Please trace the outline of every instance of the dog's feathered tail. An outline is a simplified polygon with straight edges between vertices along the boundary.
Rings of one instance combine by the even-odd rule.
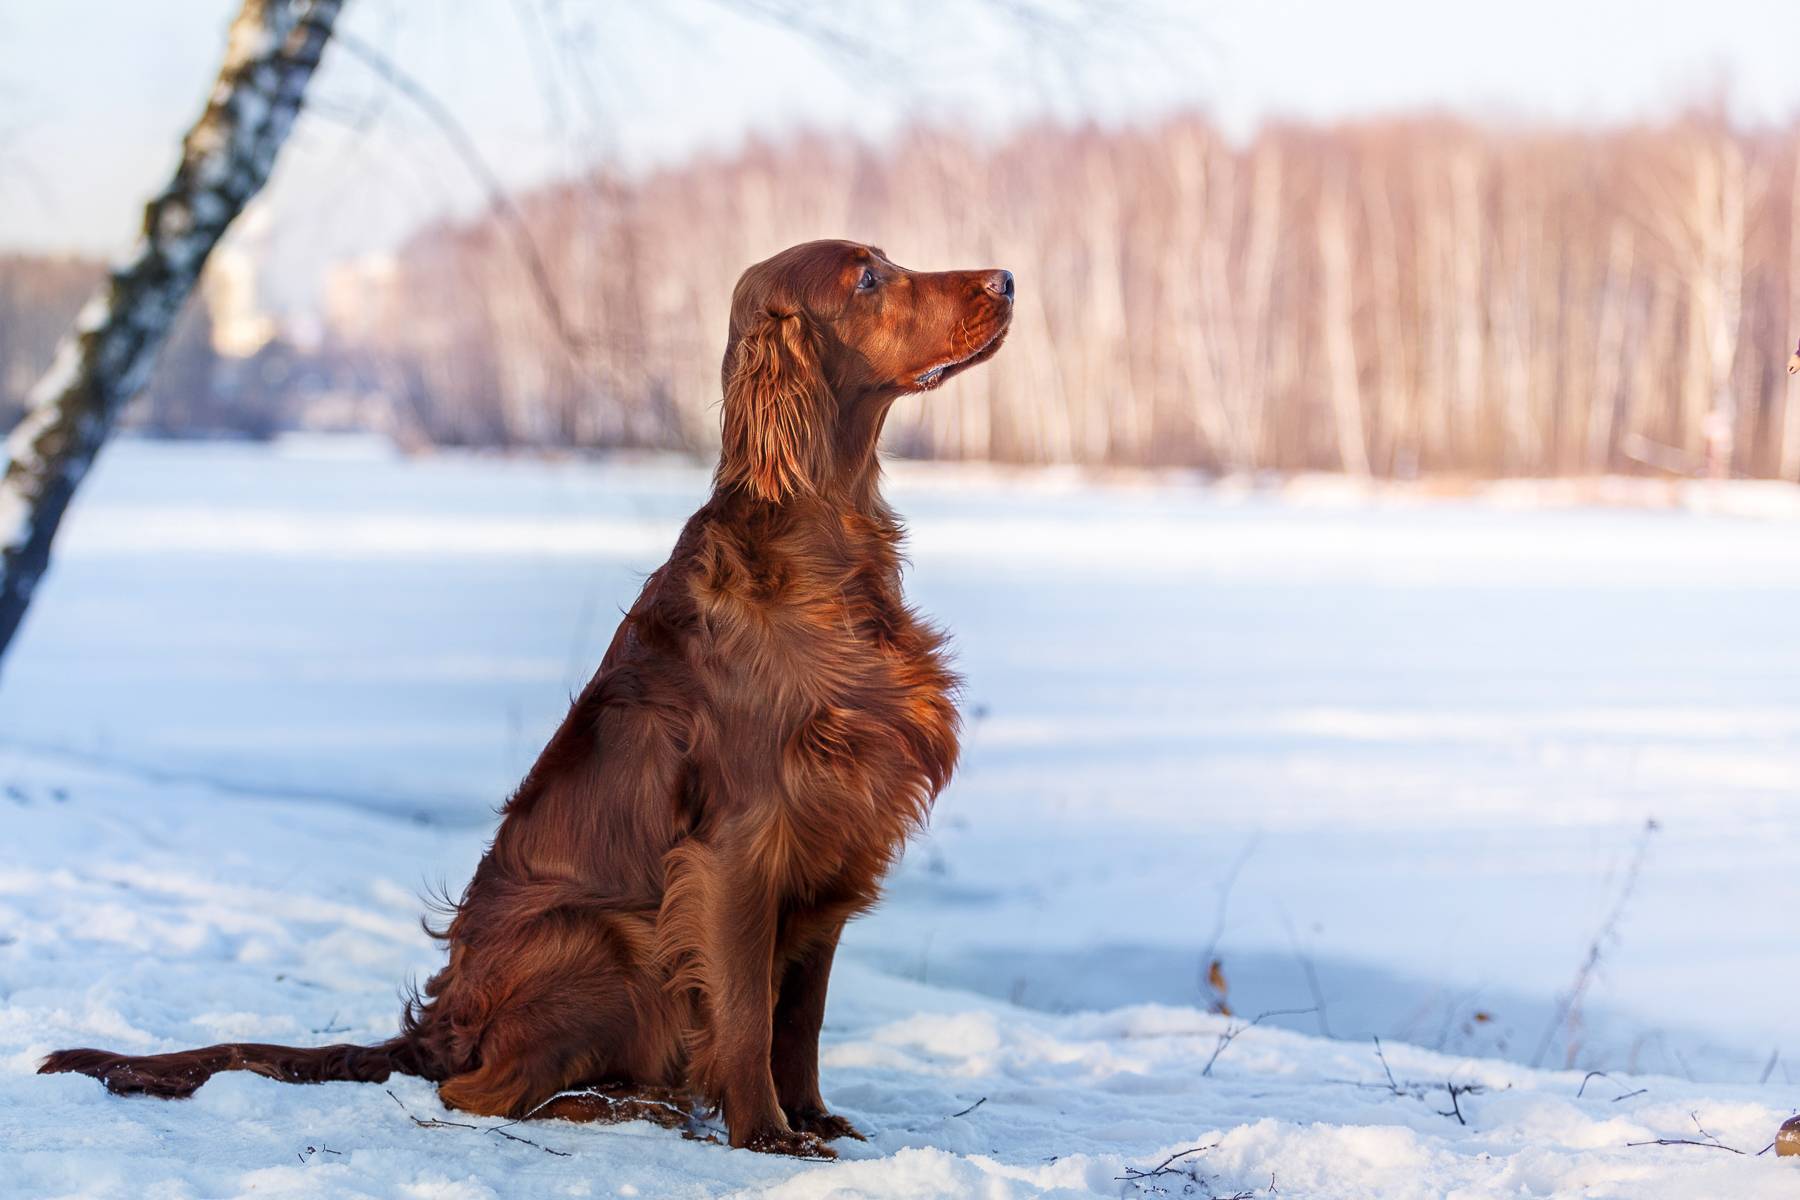
[[[411,1038],[404,1036],[369,1046],[341,1044],[310,1048],[248,1043],[232,1043],[156,1055],[133,1056],[86,1048],[56,1051],[39,1066],[39,1074],[75,1072],[93,1076],[118,1095],[144,1094],[165,1098],[186,1098],[217,1072],[242,1070],[290,1083],[317,1083],[331,1081],[382,1082],[393,1073],[421,1074]]]

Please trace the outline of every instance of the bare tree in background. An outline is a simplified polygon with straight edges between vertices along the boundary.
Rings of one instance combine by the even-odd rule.
[[[1338,471],[1386,477],[1638,473],[1800,476],[1800,395],[1788,404],[1786,365],[1800,321],[1800,128],[1743,132],[1702,108],[1672,121],[1623,129],[1501,128],[1443,118],[1386,119],[1329,127],[1271,125],[1238,145],[1192,113],[1121,131],[1030,125],[995,142],[954,128],[915,127],[886,145],[802,135],[629,178],[607,173],[545,185],[514,198],[558,293],[580,299],[632,389],[612,393],[574,372],[543,382],[504,364],[554,361],[562,351],[494,214],[426,227],[355,294],[360,308],[332,326],[343,345],[416,381],[414,412],[429,440],[533,444],[564,410],[584,414],[595,445],[650,445],[708,453],[717,375],[711,347],[737,266],[826,230],[879,242],[922,264],[972,253],[1009,265],[1022,281],[1010,356],[930,403],[895,410],[889,446],[919,457],[1190,466],[1213,470]],[[655,422],[632,415],[650,397],[660,406]]]
[[[204,111],[184,140],[182,157],[171,181],[146,207],[142,237],[132,260],[117,269],[83,310],[51,367],[28,398],[26,414],[6,442],[9,462],[0,484],[0,655],[11,642],[46,566],[53,537],[74,492],[122,410],[143,384],[209,254],[234,220],[267,180],[342,7],[342,0],[245,0],[230,29],[225,57]]]
[[[1320,300],[1324,345],[1341,469],[1347,474],[1366,478],[1370,473],[1353,329],[1354,306],[1351,291],[1350,241],[1346,216],[1348,187],[1340,173],[1325,180],[1317,208],[1318,257],[1321,269]]]

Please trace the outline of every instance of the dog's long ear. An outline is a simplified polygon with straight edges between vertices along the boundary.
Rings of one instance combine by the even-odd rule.
[[[762,313],[741,333],[726,364],[719,483],[740,485],[752,495],[774,503],[817,490],[828,477],[831,451],[830,395],[821,370],[815,336],[804,314],[770,309]]]

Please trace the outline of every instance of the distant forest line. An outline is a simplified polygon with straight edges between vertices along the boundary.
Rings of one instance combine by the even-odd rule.
[[[1326,127],[1273,126],[1240,143],[1193,115],[1127,131],[1039,126],[994,143],[923,127],[881,146],[808,135],[631,179],[602,173],[517,195],[509,212],[421,229],[389,262],[345,267],[332,288],[326,338],[303,352],[277,343],[249,363],[211,355],[204,309],[190,313],[133,422],[166,433],[264,433],[295,427],[371,427],[415,444],[682,449],[705,455],[716,445],[719,362],[731,285],[743,266],[796,240],[839,235],[878,243],[905,266],[1008,266],[1020,282],[1010,346],[986,369],[894,411],[887,444],[904,455],[1020,462],[1190,466],[1214,470],[1331,470],[1398,478],[1436,472],[1499,476],[1652,471],[1800,478],[1800,409],[1785,369],[1800,321],[1800,129],[1741,130],[1706,112],[1658,125],[1587,131],[1406,118]],[[0,407],[16,405],[99,270],[92,264],[0,257]]]

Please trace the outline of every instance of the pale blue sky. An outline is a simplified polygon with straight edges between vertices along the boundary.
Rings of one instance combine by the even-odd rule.
[[[1518,119],[1613,120],[1662,113],[1723,86],[1747,120],[1781,120],[1800,110],[1800,73],[1794,63],[1800,12],[1780,0],[1715,0],[1702,4],[1576,0],[1376,0],[1152,1],[1079,45],[1037,43],[977,0],[836,6],[893,52],[861,59],[740,14],[770,0],[674,0],[650,6],[591,0],[351,0],[345,27],[383,48],[447,100],[511,183],[529,182],[608,154],[636,164],[734,144],[749,130],[773,132],[799,124],[878,137],[910,114],[976,113],[993,130],[1044,109],[1117,121],[1176,105],[1203,105],[1240,132],[1272,114],[1324,119],[1430,106]],[[234,0],[0,0],[0,247],[117,253],[127,246],[144,196],[167,171],[177,136],[199,107]],[[315,90],[321,114],[304,123],[265,205],[292,258],[380,249],[423,218],[472,205],[477,194],[429,124],[342,53],[329,61]]]

